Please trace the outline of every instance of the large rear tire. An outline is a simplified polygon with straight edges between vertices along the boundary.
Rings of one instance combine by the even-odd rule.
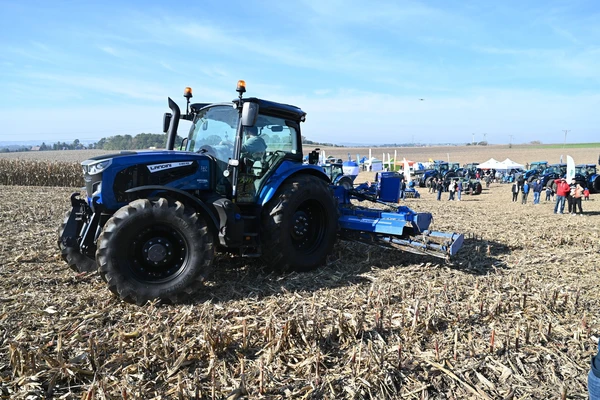
[[[58,230],[58,246],[61,252],[61,257],[68,265],[72,270],[79,273],[84,272],[92,272],[97,270],[97,266],[95,260],[81,253],[79,248],[66,246],[61,242],[61,238],[70,215],[72,211],[67,211],[63,220]]]
[[[347,190],[353,189],[353,184],[352,180],[348,177],[345,176],[345,177],[340,178],[336,184],[337,186],[341,186],[345,188]]]
[[[107,222],[98,239],[96,258],[98,262],[100,275],[108,284],[109,289],[124,301],[141,305],[148,301],[159,299],[164,302],[177,302],[197,291],[212,271],[214,252],[213,236],[202,216],[186,209],[182,203],[178,202],[169,203],[166,199],[161,198],[155,201],[144,199],[136,200],[118,210]]]
[[[425,187],[428,188],[428,189],[432,187],[433,177],[428,177],[425,181]]]
[[[338,220],[338,213],[336,201],[327,184],[317,177],[309,175],[300,175],[291,178],[281,185],[274,198],[267,203],[263,210],[262,225],[263,251],[263,259],[269,267],[283,272],[294,271],[302,272],[312,270],[325,263],[327,255],[331,252],[336,240]]]

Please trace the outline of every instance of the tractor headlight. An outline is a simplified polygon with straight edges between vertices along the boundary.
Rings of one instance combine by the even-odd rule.
[[[105,159],[107,160],[102,160],[92,164],[87,165],[87,171],[89,175],[94,175],[100,173],[110,166],[112,162],[112,159]]]

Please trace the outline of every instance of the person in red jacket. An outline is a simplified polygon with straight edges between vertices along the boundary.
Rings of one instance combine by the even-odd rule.
[[[556,202],[554,212],[556,214],[558,213],[563,214],[565,205],[565,198],[569,195],[570,191],[570,185],[567,183],[565,178],[555,179],[556,187]]]

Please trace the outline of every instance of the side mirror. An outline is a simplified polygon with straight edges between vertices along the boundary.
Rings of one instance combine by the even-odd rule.
[[[241,118],[242,126],[251,126],[255,125],[258,114],[259,108],[258,104],[250,102],[244,102],[242,110],[242,114]]]
[[[172,114],[170,113],[165,113],[163,117],[163,132],[166,133],[168,132],[172,116]]]

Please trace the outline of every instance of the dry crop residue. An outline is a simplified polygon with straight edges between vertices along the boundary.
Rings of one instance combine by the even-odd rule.
[[[116,300],[96,274],[75,274],[62,262],[56,247],[56,230],[68,206],[69,188],[0,186],[0,398],[20,399],[49,397],[70,399],[137,398],[278,398],[375,398],[485,398],[587,398],[586,377],[599,328],[598,261],[600,254],[600,194],[583,203],[585,216],[553,215],[551,203],[536,205],[510,202],[510,185],[493,184],[479,196],[464,196],[461,202],[438,201],[423,188],[421,199],[409,199],[404,203],[415,210],[433,212],[435,230],[464,232],[467,241],[457,257],[450,264],[432,258],[339,241],[326,266],[311,273],[281,276],[263,273],[260,262],[219,256],[216,275],[205,290],[185,304],[133,306]],[[368,174],[361,174],[359,181],[373,178]]]

